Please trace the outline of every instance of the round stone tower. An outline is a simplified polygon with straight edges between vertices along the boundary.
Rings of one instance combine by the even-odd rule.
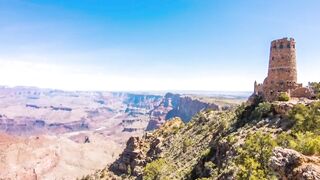
[[[289,82],[296,83],[297,81],[296,59],[296,57],[295,42],[293,38],[287,39],[289,38],[282,38],[284,39],[275,40],[271,42],[270,52],[269,63],[268,76],[269,80],[273,80],[276,83],[284,83]]]
[[[314,96],[314,95],[310,89],[302,86],[302,84],[297,83],[297,76],[296,53],[295,40],[292,38],[282,38],[271,42],[269,62],[268,74],[263,83],[263,84],[254,83],[254,93],[253,95],[262,97],[265,101],[273,101],[278,100],[280,92],[284,92],[287,93],[289,97],[300,98],[310,98]]]
[[[285,38],[281,39],[275,40],[271,42],[269,62],[268,75],[263,84],[263,90],[265,98],[269,100],[275,100],[278,96],[279,92],[288,92],[290,95],[290,90],[297,88],[298,84],[297,83],[297,76],[296,59],[295,40],[292,38]]]

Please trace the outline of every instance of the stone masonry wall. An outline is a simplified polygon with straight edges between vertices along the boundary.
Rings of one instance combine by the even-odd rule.
[[[277,100],[278,96],[280,92],[286,92],[290,95],[291,92],[294,92],[293,95],[300,97],[309,97],[310,91],[306,89],[297,91],[295,92],[295,89],[302,88],[302,84],[297,84],[297,74],[296,57],[296,53],[295,40],[292,38],[284,38],[276,40],[271,41],[269,62],[268,75],[264,80],[263,84],[257,84],[255,81],[255,95],[262,95],[266,101],[272,101]]]

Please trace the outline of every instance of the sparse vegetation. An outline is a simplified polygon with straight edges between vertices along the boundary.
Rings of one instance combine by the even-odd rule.
[[[297,137],[293,140],[289,140],[289,147],[298,151],[306,155],[315,155],[315,154],[319,155],[320,153],[320,136],[315,134],[311,132],[301,133],[303,132],[299,132],[295,134],[295,137]]]
[[[247,106],[244,104],[240,105],[235,111],[237,119],[236,120],[235,127],[238,128],[239,128],[245,125],[246,124],[254,121],[255,122],[262,120],[262,119],[272,115],[273,111],[273,107],[271,103],[258,101],[249,106]]]
[[[309,83],[309,85],[314,92],[315,96],[316,99],[320,99],[320,82],[313,82]]]
[[[203,157],[205,157],[209,155],[211,151],[211,149],[209,148],[205,150],[201,153],[202,158]]]
[[[290,99],[289,95],[285,92],[280,92],[279,96],[278,97],[278,101],[289,101]]]
[[[215,172],[216,166],[213,162],[209,161],[207,162],[205,162],[204,166],[206,172],[207,170],[207,174],[208,174],[212,177],[214,177],[216,174],[216,170]]]
[[[239,171],[237,175],[238,179],[269,179],[273,176],[268,166],[268,161],[272,153],[272,149],[276,146],[276,142],[270,134],[265,134],[260,132],[256,132],[250,135],[246,138],[245,142],[242,146],[238,148],[238,153],[239,155],[236,163],[239,167]]]
[[[159,179],[159,177],[162,171],[163,171],[163,167],[165,166],[165,162],[164,159],[160,159],[156,160],[152,162],[147,164],[144,170],[144,179],[149,180],[155,180]]]
[[[259,103],[257,107],[255,108],[250,117],[250,119],[254,120],[258,120],[258,121],[262,119],[263,118],[265,118],[272,113],[272,104],[267,102],[261,102],[263,103]]]
[[[304,132],[290,133],[286,133],[286,132],[281,134],[277,137],[277,141],[280,147],[281,146],[287,148],[293,149],[306,155],[319,155],[320,153],[320,136],[315,134],[311,132]]]
[[[320,135],[320,102],[315,102],[307,106],[302,104],[298,104],[294,106],[292,110],[289,113],[289,118],[294,120],[295,122],[294,128],[293,128],[295,132],[304,132],[309,131],[317,134]]]
[[[169,171],[171,167],[163,158],[161,158],[156,160],[149,163],[148,163],[144,169],[143,174],[143,179],[146,180],[161,180],[165,178],[160,176],[165,172],[163,171]]]
[[[188,148],[189,147],[193,144],[193,140],[189,138],[186,138],[183,142],[183,152],[186,152]]]
[[[303,104],[299,104],[295,105],[289,113],[289,118],[294,120],[295,123],[293,127],[293,131],[290,133],[283,133],[278,136],[278,142],[281,146],[294,149],[306,155],[320,154],[320,102],[315,102],[307,106]]]

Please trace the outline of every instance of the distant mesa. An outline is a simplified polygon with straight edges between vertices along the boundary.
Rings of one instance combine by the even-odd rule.
[[[286,93],[289,97],[304,98],[311,98],[313,95],[312,90],[307,87],[303,87],[302,84],[297,83],[297,74],[296,55],[296,51],[295,40],[292,38],[282,38],[271,42],[269,62],[268,74],[263,83],[259,85],[255,80],[254,87],[254,95],[261,96],[264,100],[269,101],[273,101],[278,100],[280,93]]]

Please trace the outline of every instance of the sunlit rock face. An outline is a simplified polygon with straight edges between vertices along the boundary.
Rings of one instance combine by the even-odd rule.
[[[147,131],[153,130],[159,127],[167,120],[174,117],[178,117],[180,118],[185,122],[186,122],[190,121],[193,116],[197,113],[203,110],[207,109],[218,110],[223,109],[218,105],[216,104],[198,100],[191,97],[186,96],[182,96],[178,94],[167,93],[164,98],[160,105],[152,111],[151,110],[150,117],[150,121],[147,127]]]

